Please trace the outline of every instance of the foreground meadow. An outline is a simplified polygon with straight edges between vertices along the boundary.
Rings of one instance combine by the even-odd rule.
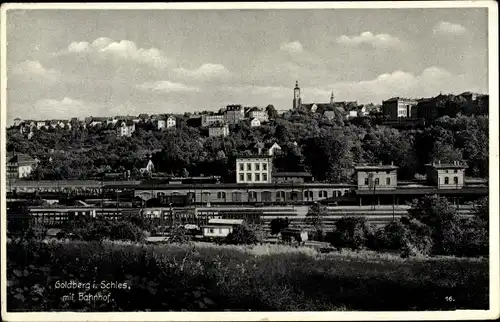
[[[219,246],[203,244],[163,245],[149,245],[115,242],[8,241],[8,311],[44,311],[59,310],[82,311],[241,311],[364,310],[427,310],[488,309],[488,263],[487,259],[427,258],[402,259],[394,255],[363,251],[322,254],[308,248],[295,248],[276,245],[242,246]]]

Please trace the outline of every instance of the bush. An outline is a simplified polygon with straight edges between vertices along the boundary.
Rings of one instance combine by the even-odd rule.
[[[343,217],[335,222],[335,228],[333,232],[329,234],[327,240],[334,246],[338,248],[350,248],[354,250],[364,248],[367,238],[371,233],[370,228],[367,223],[365,217]]]
[[[30,244],[23,241],[7,243],[7,304],[10,311],[51,311],[55,310],[104,312],[115,311],[223,311],[311,311],[356,310],[380,311],[488,309],[488,261],[484,259],[475,260],[446,258],[401,260],[397,258],[386,258],[377,254],[353,256],[342,254],[318,254],[307,248],[298,249],[275,245],[276,250],[255,252],[247,247],[203,245],[136,245],[124,242],[34,242]],[[107,281],[126,283],[131,288],[103,290],[111,295],[111,301],[64,301],[61,296],[69,293],[67,289],[55,289],[55,283],[73,280],[83,283]],[[96,290],[92,289],[77,291],[95,295]],[[451,303],[445,300],[451,294],[455,301]]]
[[[116,240],[121,240],[137,242],[141,242],[145,241],[145,232],[140,228],[129,221],[121,220],[93,219],[94,218],[86,220],[78,220],[71,224],[65,227],[65,232],[74,234],[79,239],[86,241],[93,241],[105,239]]]
[[[240,225],[234,227],[233,231],[224,239],[224,243],[236,245],[241,244],[245,245],[256,244],[260,242],[259,235],[257,231],[251,227],[244,225]]]
[[[190,237],[187,233],[187,231],[184,227],[180,226],[177,226],[171,231],[170,236],[168,242],[173,243],[186,243],[190,241]]]

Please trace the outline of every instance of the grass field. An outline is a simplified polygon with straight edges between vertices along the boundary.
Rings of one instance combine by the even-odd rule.
[[[28,244],[9,242],[8,247],[8,311],[38,310],[43,311],[59,309],[81,311],[228,311],[374,310],[429,310],[488,309],[488,263],[487,259],[423,258],[400,259],[397,255],[363,251],[321,254],[310,248],[297,248],[279,245],[239,246],[218,246],[206,244],[174,245],[141,245],[113,242],[56,242]],[[86,283],[127,283],[127,289],[108,289],[72,290],[56,288],[56,283],[70,280]],[[63,300],[63,296],[72,292],[90,294],[109,294],[109,301],[90,301]]]

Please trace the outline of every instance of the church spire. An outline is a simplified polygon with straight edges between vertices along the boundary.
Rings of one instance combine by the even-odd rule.
[[[333,104],[334,102],[334,94],[332,90],[330,100],[330,104]]]

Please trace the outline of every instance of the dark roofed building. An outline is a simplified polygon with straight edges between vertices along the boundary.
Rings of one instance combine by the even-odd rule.
[[[28,155],[20,153],[16,153],[10,157],[7,162],[7,174],[8,178],[16,179],[20,179],[28,177],[30,175],[37,163],[37,160]]]
[[[289,182],[300,183],[309,182],[313,181],[313,177],[310,173],[306,172],[276,172],[272,174],[272,181],[276,183],[282,183]]]

